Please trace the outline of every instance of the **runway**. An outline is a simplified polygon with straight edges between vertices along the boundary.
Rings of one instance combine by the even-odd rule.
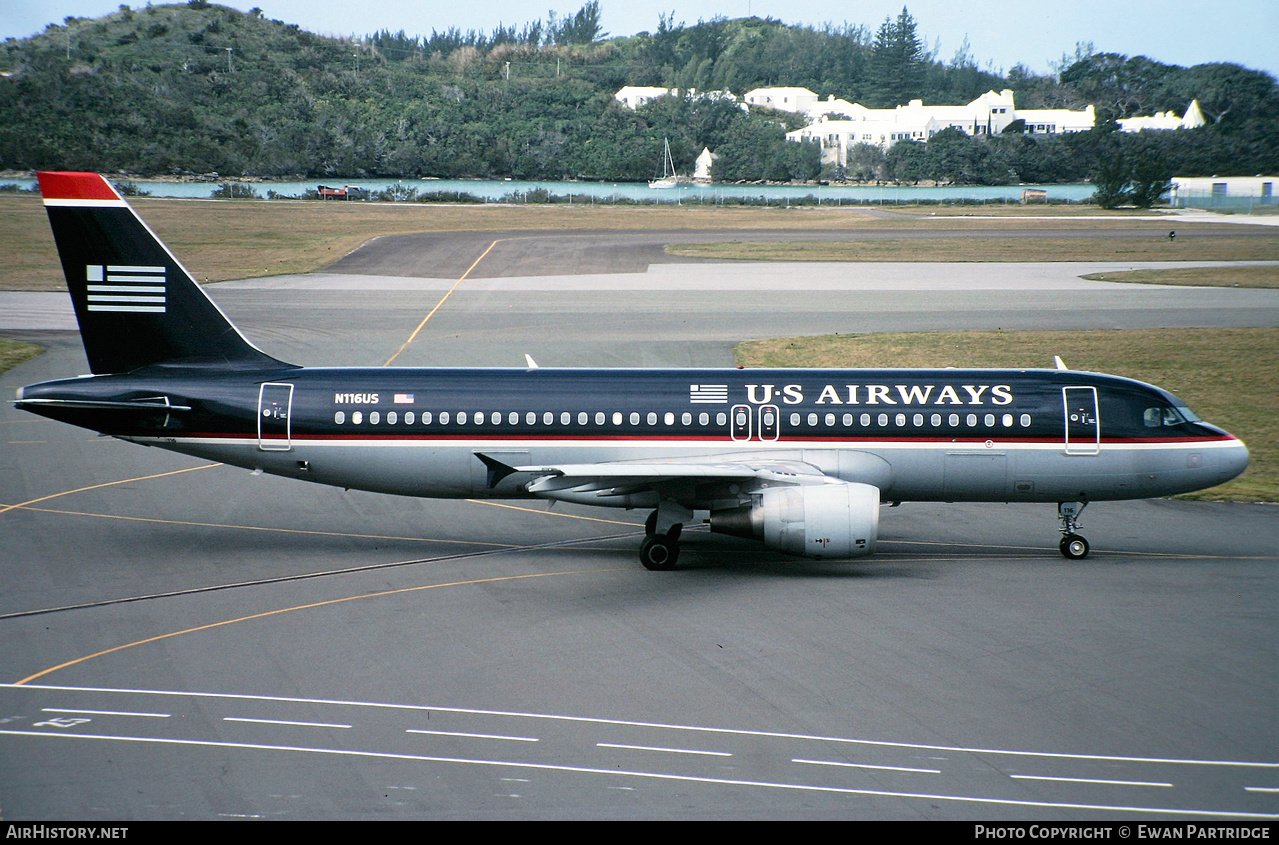
[[[1274,507],[1165,500],[1093,504],[1082,517],[1094,551],[1084,563],[1060,558],[1052,506],[911,504],[884,510],[877,555],[857,564],[789,560],[746,542],[690,531],[678,571],[651,574],[634,561],[644,513],[537,504],[413,500],[300,484],[125,444],[18,412],[5,404],[0,426],[0,816],[5,820],[197,818],[777,818],[1269,820],[1279,819],[1278,533]],[[1279,325],[1279,291],[1112,285],[1078,280],[1079,268],[1056,265],[780,265],[685,263],[530,273],[527,252],[519,275],[475,276],[454,291],[395,363],[411,365],[521,365],[526,352],[544,366],[730,366],[732,343],[752,337],[893,329]],[[458,277],[332,273],[212,285],[215,301],[264,351],[299,364],[382,365]],[[3,389],[86,371],[78,336],[57,329],[58,306],[46,300],[47,330],[26,332],[49,352],[3,375]]]

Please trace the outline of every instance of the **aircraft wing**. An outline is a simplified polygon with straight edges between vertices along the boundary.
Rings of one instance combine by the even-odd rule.
[[[823,474],[816,466],[799,461],[749,459],[740,461],[672,460],[517,466],[509,467],[481,455],[495,481],[515,473],[529,480],[522,485],[527,492],[548,499],[599,504],[626,498],[641,506],[647,495],[681,502],[687,507],[709,507],[709,503],[748,497],[750,492],[768,487],[841,483]]]

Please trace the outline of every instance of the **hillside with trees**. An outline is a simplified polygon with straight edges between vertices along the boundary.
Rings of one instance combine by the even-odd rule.
[[[193,0],[185,4],[127,7],[100,19],[69,18],[32,37],[0,44],[0,170],[85,169],[152,175],[218,172],[224,176],[305,177],[411,176],[636,181],[658,174],[665,139],[684,173],[704,146],[721,154],[714,175],[723,180],[805,180],[823,177],[817,145],[786,143],[783,133],[799,125],[796,115],[740,109],[726,100],[668,97],[633,112],[612,99],[622,85],[658,85],[706,92],[788,84],[882,108],[918,98],[930,103],[964,103],[991,89],[1013,88],[1022,108],[1098,106],[1099,127],[1093,132],[1056,136],[1018,134],[973,139],[958,131],[941,133],[926,144],[900,142],[887,152],[860,149],[848,178],[987,183],[1078,181],[1094,175],[1102,162],[1149,162],[1185,175],[1279,170],[1279,90],[1270,75],[1225,63],[1184,68],[1082,49],[1053,76],[1039,76],[1018,65],[1004,77],[980,68],[965,46],[946,62],[936,58],[907,10],[877,26],[792,26],[770,19],[717,19],[688,26],[663,16],[652,33],[604,38],[597,0],[570,15],[482,32],[451,29],[421,35],[384,31],[359,39],[326,38],[262,15]],[[1116,134],[1114,118],[1171,109],[1180,112],[1196,97],[1211,124],[1201,130]]]

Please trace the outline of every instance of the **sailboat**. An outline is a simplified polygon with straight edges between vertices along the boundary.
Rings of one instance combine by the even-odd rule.
[[[681,177],[676,173],[668,139],[664,139],[663,168],[663,177],[648,182],[650,189],[659,189],[672,188],[687,181],[686,177]]]

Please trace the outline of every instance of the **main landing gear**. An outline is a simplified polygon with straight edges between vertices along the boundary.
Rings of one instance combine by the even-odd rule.
[[[1085,558],[1089,552],[1089,545],[1087,540],[1076,532],[1079,527],[1078,518],[1087,505],[1087,501],[1081,502],[1060,502],[1058,506],[1059,519],[1061,523],[1062,537],[1059,544],[1060,553],[1068,559],[1077,560]]]
[[[672,518],[692,514],[680,508],[673,513],[675,509],[659,507],[650,514],[645,523],[645,538],[640,547],[640,561],[645,568],[654,571],[667,571],[675,567],[679,554],[679,538],[682,531],[682,522],[673,522]]]

